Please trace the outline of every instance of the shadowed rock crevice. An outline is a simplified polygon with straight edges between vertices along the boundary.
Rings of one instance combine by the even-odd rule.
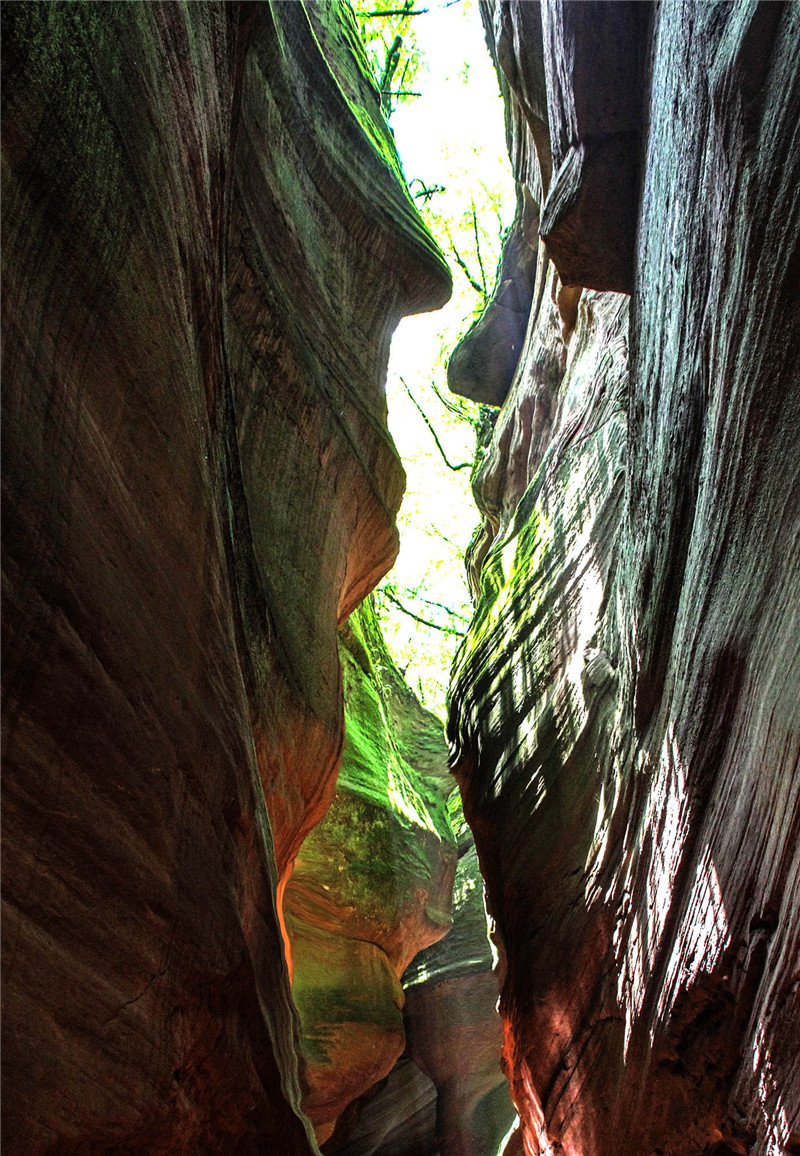
[[[293,995],[301,1017],[304,1107],[326,1152],[363,1156],[395,1145],[403,1152],[411,1129],[419,1149],[454,1156],[493,1156],[514,1115],[500,1063],[502,1036],[477,860],[447,765],[447,749],[441,721],[421,707],[391,660],[369,599],[340,631],[346,714],[346,741],[333,805],[302,845],[284,899],[293,965]]]

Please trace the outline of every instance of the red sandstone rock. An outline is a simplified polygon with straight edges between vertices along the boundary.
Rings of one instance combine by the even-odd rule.
[[[402,314],[443,302],[449,278],[405,191],[351,23],[339,5],[206,3],[101,5],[15,4],[3,9],[3,373],[4,975],[4,1152],[29,1156],[39,1153],[308,1153],[314,1146],[299,1107],[295,1020],[279,928],[279,880],[331,797],[342,740],[342,697],[335,628],[393,561],[403,474],[386,429],[382,383],[392,329]]]
[[[384,426],[382,384],[390,332],[400,314],[441,301],[448,280],[404,193],[350,25],[332,5],[8,5],[4,11],[4,617],[4,1145],[10,1153],[313,1152],[313,1139],[299,1108],[298,1035],[279,929],[281,886],[305,837],[330,801],[343,735],[336,629],[392,560],[402,475]],[[573,1156],[774,1156],[800,1148],[799,620],[798,163],[800,17],[793,5],[580,5],[484,4],[509,103],[511,153],[556,265],[508,269],[514,318],[502,291],[468,358],[470,386],[506,403],[477,485],[485,533],[472,559],[483,597],[454,682],[452,739],[504,957],[505,1064],[523,1121],[507,1152],[560,1150]],[[426,1027],[427,1008],[448,1001],[444,982],[408,997],[409,1046],[446,1091],[463,1071]],[[386,1085],[419,1099],[407,1141],[430,1145],[431,1087],[403,1062]],[[379,1043],[400,1047],[394,971],[366,947],[386,983]],[[453,1144],[477,1093],[439,1097],[439,1138]],[[533,286],[524,355],[503,347],[500,320],[514,336]],[[374,1099],[378,1144],[405,1156]],[[624,299],[595,290],[634,287],[632,327]]]
[[[473,558],[482,583],[476,618],[455,666],[451,718],[454,757],[507,962],[501,1008],[506,1024],[506,1065],[523,1126],[508,1151],[576,1156],[777,1156],[800,1147],[800,859],[800,543],[799,502],[800,192],[800,18],[796,5],[709,6],[690,3],[658,6],[646,44],[646,144],[630,327],[625,297],[583,291],[572,337],[549,293],[534,296],[528,339],[475,490],[486,519],[483,544]],[[628,5],[568,5],[542,4],[549,125],[567,125],[573,108],[633,133],[626,87],[613,84],[617,47],[589,51],[582,16],[590,7],[602,24],[627,19]],[[584,254],[609,254],[607,220],[587,212],[561,252],[547,239],[560,272],[580,258],[578,284],[595,289],[608,284]],[[495,9],[508,43],[526,43],[512,5]],[[518,158],[534,150],[516,143],[520,122],[514,105],[509,114]],[[563,158],[581,140],[561,137]],[[605,66],[610,83],[596,87]]]
[[[500,1062],[503,1040],[502,1025],[496,1010],[498,988],[489,941],[475,847],[457,805],[451,800],[452,820],[458,831],[459,859],[453,893],[453,926],[446,936],[416,956],[404,975],[406,1052],[388,1078],[353,1108],[358,1112],[357,1126],[339,1127],[323,1151],[348,1156],[495,1156],[513,1121],[514,1111]]]
[[[454,785],[447,769],[447,750],[441,722],[423,708],[407,687],[389,654],[369,600],[353,614],[340,633],[346,716],[346,741],[333,805],[302,845],[285,894],[285,913],[293,960],[293,995],[301,1018],[304,1109],[314,1124],[319,1142],[329,1139],[345,1108],[389,1073],[405,1046],[401,977],[415,955],[450,932],[456,849],[445,802]],[[495,1056],[495,1073],[499,1075],[499,1046]]]

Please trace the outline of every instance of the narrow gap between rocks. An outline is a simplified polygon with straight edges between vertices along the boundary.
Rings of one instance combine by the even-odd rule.
[[[503,1149],[516,1118],[500,1062],[502,1032],[497,1010],[496,952],[490,940],[477,855],[448,763],[444,733],[449,666],[473,614],[464,558],[479,520],[469,483],[491,433],[495,410],[451,394],[447,386],[447,357],[489,301],[506,231],[515,215],[515,191],[505,144],[503,105],[475,0],[439,0],[410,15],[375,15],[376,5],[355,5],[374,74],[384,86],[384,102],[411,194],[453,271],[453,295],[443,310],[403,319],[393,338],[386,388],[389,426],[407,473],[407,489],[399,516],[400,550],[396,565],[340,632],[346,715],[345,749],[333,805],[301,849],[285,894],[285,915],[293,959],[294,996],[301,1018],[307,1092],[304,1106],[324,1152],[348,1155],[457,1152],[492,1156]]]

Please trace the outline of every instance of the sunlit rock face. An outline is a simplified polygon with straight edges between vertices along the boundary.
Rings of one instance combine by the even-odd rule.
[[[525,345],[474,490],[485,521],[470,558],[479,594],[476,616],[455,665],[450,722],[453,755],[504,953],[505,1062],[522,1123],[507,1152],[648,1156],[775,1156],[800,1150],[800,1009],[800,612],[800,308],[800,9],[789,5],[586,5],[486,3],[483,16],[509,98],[509,135],[518,178],[541,203],[542,246]],[[579,114],[571,139],[561,128],[580,108],[618,127],[628,149],[641,129],[639,195],[618,231],[620,266],[630,261],[632,297],[601,291],[626,285],[606,276],[610,221],[582,211],[594,201],[589,169],[577,173],[575,242],[567,228],[556,244],[548,224],[557,170],[583,139]],[[642,63],[640,113],[630,84],[594,86],[598,72],[621,76],[633,55]],[[630,168],[621,164],[616,205],[630,204]],[[619,20],[637,25],[609,39],[596,30]]]
[[[496,1156],[516,1117],[500,1062],[503,1040],[502,1025],[496,1010],[498,987],[489,944],[481,878],[473,840],[464,821],[457,797],[450,799],[451,823],[458,837],[458,862],[453,890],[452,927],[445,937],[416,957],[403,976],[406,1051],[388,1078],[350,1108],[358,1123],[348,1129],[346,1143],[335,1142],[347,1133],[341,1127],[324,1150],[342,1156]]]
[[[383,381],[391,331],[402,314],[440,304],[448,294],[448,274],[410,204],[349,17],[339,5],[206,3],[198,4],[15,4],[3,10],[3,198],[4,802],[4,1152],[14,1153],[306,1153],[314,1142],[299,1108],[297,1032],[279,926],[280,881],[332,795],[344,733],[337,627],[393,561],[403,473],[385,427]]]
[[[452,789],[443,730],[439,719],[424,710],[405,684],[387,652],[371,603],[366,603],[352,615],[340,634],[346,710],[346,742],[332,807],[303,844],[285,895],[285,914],[293,961],[293,994],[301,1018],[306,1112],[315,1124],[320,1142],[328,1139],[346,1106],[388,1074],[404,1048],[402,974],[415,955],[450,931],[452,894],[457,854],[447,812],[447,795]]]
[[[346,742],[333,805],[302,846],[285,894],[285,918],[292,950],[293,993],[302,1024],[304,1105],[326,1153],[366,1156],[370,1154],[428,1152],[442,1156],[494,1156],[515,1115],[500,1062],[503,1040],[476,853],[447,766],[447,747],[440,720],[422,708],[389,656],[369,601],[353,614],[340,633],[346,715]]]

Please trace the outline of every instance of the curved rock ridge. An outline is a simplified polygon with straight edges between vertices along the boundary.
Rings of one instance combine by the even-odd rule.
[[[387,652],[371,602],[365,602],[340,631],[346,714],[346,738],[336,791],[330,810],[303,843],[285,894],[285,914],[293,961],[293,994],[300,1015],[306,1092],[304,1106],[321,1142],[329,1138],[344,1108],[388,1073],[404,1049],[402,974],[416,954],[449,932],[457,849],[448,818],[446,800],[453,785],[447,769],[447,750],[441,722],[422,707],[406,685]]]
[[[482,404],[501,406],[506,397],[519,360],[531,310],[537,265],[539,210],[526,186],[520,186],[517,211],[509,235],[505,240],[493,291],[485,308],[453,351],[447,363],[447,381],[450,391]]]
[[[644,98],[644,78],[652,4],[632,0],[481,0],[481,14],[506,106],[507,139],[514,173],[541,208],[540,230],[564,285],[630,292],[633,287],[634,256]]]
[[[453,762],[475,839],[502,954],[505,1064],[522,1124],[506,1152],[574,1156],[780,1156],[800,1150],[800,597],[800,371],[800,9],[795,5],[659,5],[644,15],[625,5],[548,3],[483,5],[495,53],[514,97],[507,116],[517,177],[537,199],[527,165],[541,143],[519,111],[545,88],[550,136],[577,113],[577,134],[552,146],[555,171],[581,143],[581,108],[618,128],[630,145],[636,122],[645,123],[631,301],[610,292],[585,255],[609,258],[608,221],[579,211],[579,236],[565,230],[561,252],[547,228],[547,206],[559,179],[543,172],[542,248],[526,341],[474,489],[485,523],[470,558],[479,596],[474,621],[454,664],[449,729]],[[642,77],[643,113],[633,117],[629,84],[594,87],[603,68],[611,79],[624,67],[631,38],[649,64]],[[619,50],[602,36],[595,57],[580,38],[630,18],[638,25]],[[579,291],[562,289],[548,252],[565,282],[575,255]]]
[[[432,1082],[405,1053],[386,1077],[350,1107],[351,1119],[346,1130],[347,1140],[341,1147],[339,1128],[323,1151],[341,1156],[424,1156],[440,1156],[435,1136],[437,1092]]]
[[[500,1062],[503,1040],[502,1023],[497,1013],[498,981],[494,969],[495,957],[488,938],[483,888],[475,846],[457,796],[451,800],[451,821],[458,834],[458,862],[453,891],[453,927],[446,937],[418,955],[403,977],[406,1000],[405,1016],[408,1054],[433,1083],[437,1092],[434,1136],[440,1156],[495,1156],[516,1115]]]
[[[390,334],[402,314],[440,305],[449,294],[449,274],[412,205],[347,6],[336,3],[11,4],[3,9],[3,596],[4,758],[3,1147],[9,1153],[312,1153],[316,1141],[299,1105],[297,1029],[279,925],[280,887],[301,842],[330,802],[344,736],[337,627],[394,561],[403,472],[385,425],[384,382]]]

